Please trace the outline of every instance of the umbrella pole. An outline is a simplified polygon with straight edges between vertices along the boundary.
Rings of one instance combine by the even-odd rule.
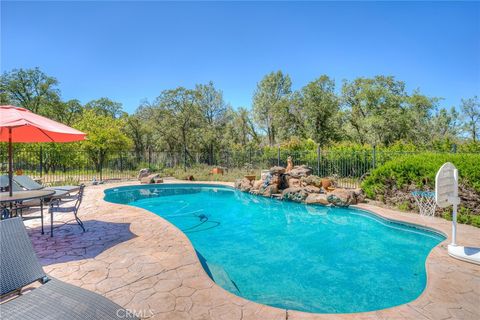
[[[8,147],[9,167],[9,195],[12,196],[13,178],[13,163],[12,144],[12,128],[8,128],[9,132],[9,142]]]

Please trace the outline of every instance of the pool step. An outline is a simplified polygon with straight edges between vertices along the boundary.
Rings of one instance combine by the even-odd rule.
[[[214,281],[219,285],[230,292],[237,294],[241,294],[240,293],[239,289],[233,280],[231,280],[224,268],[219,265],[214,264],[210,263],[207,262],[210,272]]]

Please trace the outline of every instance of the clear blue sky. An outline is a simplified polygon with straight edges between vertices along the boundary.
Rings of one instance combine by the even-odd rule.
[[[63,99],[79,98],[83,103],[104,96],[123,103],[127,112],[133,112],[143,98],[154,99],[162,90],[182,86],[188,87],[211,80],[224,92],[225,99],[235,107],[251,105],[251,98],[257,82],[268,72],[280,69],[291,76],[295,90],[322,74],[328,74],[336,80],[339,89],[342,79],[381,74],[392,75],[406,82],[409,89],[419,88],[427,95],[446,98],[441,105],[447,107],[459,105],[460,99],[480,94],[480,6],[478,2],[407,2],[356,2],[352,3],[310,2],[184,3],[144,2],[1,2],[1,70],[36,67],[59,79]]]

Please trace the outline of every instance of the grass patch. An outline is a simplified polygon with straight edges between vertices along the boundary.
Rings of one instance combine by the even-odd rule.
[[[211,172],[213,168],[212,166],[202,165],[198,165],[200,166],[190,167],[185,170],[185,169],[181,167],[169,168],[165,168],[160,171],[162,176],[171,176],[182,180],[186,180],[188,176],[193,176],[194,180],[199,181],[211,181],[232,182],[247,175],[256,175],[256,179],[260,179],[260,169],[256,170],[238,168],[224,169],[224,174],[212,174]]]
[[[399,206],[398,204],[398,209],[402,211],[409,211],[410,209],[410,203],[407,201],[402,202]]]

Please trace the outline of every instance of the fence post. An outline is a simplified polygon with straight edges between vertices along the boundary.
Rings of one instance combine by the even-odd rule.
[[[280,151],[281,153],[280,148],[280,146],[278,146],[277,161],[277,166],[280,166],[280,155],[281,157]]]
[[[373,145],[372,154],[372,168],[375,169],[376,167],[376,145]]]
[[[99,169],[100,181],[103,181],[103,163],[104,159],[102,159],[101,151],[98,152]]]
[[[454,143],[452,146],[452,153],[455,153],[453,154],[457,153],[457,145]]]
[[[120,172],[123,172],[123,162],[122,151],[120,151]]]
[[[317,147],[317,175],[320,176],[320,165],[321,149],[319,144]]]
[[[40,146],[39,156],[40,160],[39,167],[39,173],[41,179],[43,176],[43,148],[44,147]]]

